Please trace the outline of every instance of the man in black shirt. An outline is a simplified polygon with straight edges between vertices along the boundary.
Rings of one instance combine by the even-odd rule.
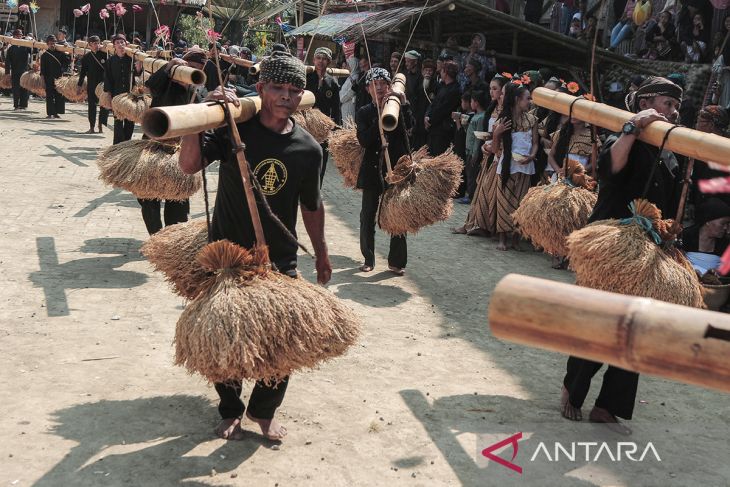
[[[7,74],[11,75],[14,110],[26,109],[28,105],[29,94],[27,90],[20,85],[20,77],[27,71],[30,64],[31,48],[22,46],[11,45],[6,52],[5,69]],[[23,36],[22,30],[16,29],[13,33],[13,38],[20,40]]]
[[[206,61],[206,53],[202,49],[192,48],[181,58],[175,58],[171,60],[161,69],[152,74],[145,83],[152,96],[150,107],[155,107],[184,105],[198,101],[208,94],[203,86],[198,87],[175,81],[172,77],[172,73],[177,66],[187,66],[197,69],[202,69]],[[161,217],[161,201],[157,199],[138,199],[144,223],[149,234],[152,235],[163,228],[163,221]],[[189,199],[181,201],[165,200],[164,207],[164,226],[187,222],[190,207]]]
[[[326,71],[332,60],[332,53],[330,49],[326,47],[320,47],[315,50],[314,59],[314,63],[315,71],[307,74],[307,78],[306,89],[315,94],[315,101],[314,108],[318,109],[327,116],[331,118],[337,125],[342,125],[341,107],[339,93],[339,85],[336,79],[332,76],[328,75]],[[321,144],[323,155],[323,159],[320,178],[322,182],[325,173],[328,156],[328,149],[327,140]]]
[[[682,97],[682,89],[667,79],[655,77],[646,79],[638,89],[627,98],[627,108],[637,114],[624,126],[621,135],[610,137],[604,145],[598,160],[599,188],[598,199],[589,222],[613,218],[618,219],[632,216],[628,205],[635,199],[644,197],[660,209],[664,218],[671,218],[676,214],[679,170],[676,158],[672,152],[666,151],[660,157],[659,149],[637,139],[639,132],[656,120],[675,122]],[[606,423],[613,429],[624,434],[630,434],[631,430],[618,422],[617,418],[632,419],[639,375],[610,365],[604,375],[600,393],[590,414],[591,421]],[[582,420],[581,408],[589,389],[591,380],[603,364],[571,356],[567,364],[567,372],[563,382],[561,404],[563,416],[574,421]]]
[[[85,133],[89,134],[94,133],[97,115],[97,105],[99,101],[95,93],[97,85],[104,81],[104,72],[107,55],[99,50],[100,38],[96,35],[89,37],[88,45],[91,50],[83,56],[79,73],[78,90],[82,89],[85,77],[87,82],[88,120],[91,128]],[[102,126],[107,125],[108,119],[108,109],[101,107],[99,113],[98,132],[102,134]]]
[[[61,94],[56,89],[55,82],[68,68],[70,64],[70,58],[67,54],[55,50],[56,37],[50,34],[46,39],[48,49],[41,55],[40,72],[44,79],[46,94],[46,104],[47,118],[60,118],[59,114],[65,113],[65,100]]]
[[[360,216],[360,245],[365,263],[359,268],[363,272],[371,272],[375,264],[375,227],[380,198],[387,187],[384,177],[386,169],[378,119],[379,111],[375,103],[380,103],[380,110],[390,94],[400,97],[401,111],[397,128],[385,134],[388,145],[387,149],[391,164],[395,165],[399,158],[409,152],[407,131],[413,126],[413,121],[410,106],[403,93],[391,92],[391,80],[388,71],[382,68],[373,68],[367,73],[366,80],[373,102],[359,109],[356,114],[357,135],[358,141],[365,150],[358,175],[357,188],[362,190],[362,204]],[[397,275],[403,275],[407,262],[407,244],[405,235],[391,236],[388,260],[389,269]]]
[[[214,43],[209,43],[209,58],[203,69],[206,75],[206,81],[205,88],[210,92],[214,91],[220,84],[220,81],[218,71],[218,67],[215,61],[215,47],[220,54],[222,51],[222,47],[220,43],[212,44]],[[224,60],[219,59],[222,80],[225,82],[228,75],[228,71],[232,65]]]
[[[359,71],[354,72],[351,76],[351,81],[352,89],[355,93],[355,110],[358,110],[372,101],[366,85],[365,79],[370,68],[370,63],[366,57],[361,57],[358,62]]]
[[[112,97],[130,92],[131,87],[134,63],[131,57],[126,54],[126,47],[127,43],[126,38],[123,34],[117,34],[112,39],[115,52],[106,62],[104,80],[104,91],[111,93]],[[134,129],[134,122],[115,117],[114,128],[114,135],[113,144],[117,144],[131,139]]]
[[[411,137],[411,144],[413,148],[417,149],[426,144],[426,132],[424,124],[424,118],[428,107],[428,103],[424,86],[424,79],[419,65],[420,55],[417,51],[411,50],[404,54],[406,85],[406,97],[411,107],[415,123]]]
[[[458,65],[453,61],[444,61],[441,70],[441,79],[443,84],[439,88],[433,101],[426,114],[425,121],[425,128],[430,131],[428,144],[430,154],[435,156],[444,153],[453,141],[455,124],[451,116],[452,112],[457,111],[460,105],[460,88],[456,80],[458,73]]]
[[[260,79],[256,86],[261,98],[261,112],[251,120],[237,125],[243,143],[246,159],[271,209],[291,233],[296,235],[297,210],[301,202],[303,221],[316,255],[317,280],[321,284],[327,283],[332,275],[324,234],[324,208],[321,203],[319,179],[322,151],[314,139],[290,118],[302,99],[306,82],[305,65],[288,53],[275,52],[261,62]],[[205,135],[202,148],[197,135],[183,137],[179,161],[184,172],[192,174],[202,169],[203,165],[216,160],[221,160],[218,189],[210,237],[215,240],[227,239],[249,249],[255,244],[255,236],[238,165],[226,126]],[[286,434],[286,429],[272,418],[282,402],[288,383],[286,379],[275,388],[258,381],[251,394],[246,416],[259,425],[265,437],[280,441]],[[220,397],[219,411],[223,419],[216,431],[219,436],[226,439],[240,440],[244,437],[240,423],[245,407],[240,398],[242,384],[232,377],[230,383],[214,385]],[[297,244],[286,236],[257,201],[271,260],[279,271],[296,278]],[[207,97],[212,100],[226,99],[237,104],[234,89],[219,88]]]

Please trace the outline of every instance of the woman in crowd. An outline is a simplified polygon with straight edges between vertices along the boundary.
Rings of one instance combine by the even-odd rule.
[[[499,176],[497,186],[497,212],[496,229],[499,239],[497,249],[505,251],[511,248],[518,250],[519,233],[515,232],[515,226],[511,216],[518,207],[530,187],[531,176],[535,174],[535,160],[539,146],[539,140],[537,128],[537,118],[529,112],[531,101],[531,95],[523,80],[514,79],[504,87],[502,114],[493,129],[493,138],[490,150],[498,161],[496,170]],[[507,242],[511,235],[512,242],[508,248]]]
[[[502,111],[503,87],[509,80],[505,77],[498,74],[490,81],[489,94],[491,101],[482,118],[482,130],[488,133],[486,143],[482,145],[482,155],[483,161],[479,172],[470,210],[464,225],[460,227],[452,229],[452,233],[487,236],[495,232],[496,222],[496,187],[497,177],[496,166],[493,162],[493,156],[488,149],[493,128]]]

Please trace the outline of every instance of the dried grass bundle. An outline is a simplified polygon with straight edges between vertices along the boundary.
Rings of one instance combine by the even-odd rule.
[[[202,285],[205,281],[207,272],[196,259],[198,254],[208,242],[208,234],[205,219],[199,219],[168,226],[151,236],[141,247],[141,252],[158,272],[162,272],[176,293],[188,299],[194,299],[199,293]]]
[[[202,179],[199,174],[191,175],[183,173],[178,164],[179,145],[145,139],[127,141],[107,147],[96,160],[101,174],[99,178],[107,184],[130,191],[138,198],[147,199],[185,200],[201,189]]]
[[[12,87],[12,78],[11,74],[6,74],[5,70],[4,68],[0,68],[0,89],[7,90],[11,89]]]
[[[635,200],[634,205],[634,218],[625,220],[610,219],[595,222],[573,233],[567,238],[568,256],[571,268],[575,270],[577,285],[629,295],[645,297],[682,305],[700,308],[704,307],[702,287],[696,274],[683,254],[672,246],[665,248],[648,235],[647,229],[651,229],[659,241],[670,241],[676,236],[670,231],[673,220],[661,220],[661,215],[656,206],[644,200]]]
[[[45,82],[43,78],[38,71],[30,70],[22,74],[20,80],[20,85],[24,88],[37,96],[42,97],[46,96],[45,86]]]
[[[356,187],[358,176],[364,153],[364,149],[357,140],[356,127],[353,120],[349,119],[345,121],[343,129],[331,132],[327,140],[330,154],[336,166],[343,178],[345,187]]]
[[[332,119],[324,114],[316,108],[313,108],[294,112],[292,116],[296,123],[309,132],[318,143],[321,144],[326,141],[331,131],[337,126]]]
[[[568,168],[570,179],[556,182],[546,186],[537,186],[530,189],[512,216],[520,232],[537,246],[542,247],[548,254],[563,257],[568,253],[566,242],[567,235],[586,226],[598,196],[592,191],[596,183],[585,173],[582,165],[576,161],[569,161]]]
[[[95,93],[99,102],[99,106],[106,109],[111,110],[112,106],[112,98],[111,93],[104,91],[103,86],[104,88],[104,83],[99,83],[95,89]]]
[[[388,181],[391,185],[383,194],[380,208],[379,221],[381,228],[392,235],[415,234],[423,227],[448,219],[453,208],[452,197],[456,192],[460,183],[463,163],[459,157],[450,149],[440,155],[433,157],[428,155],[427,148],[423,147],[412,154],[412,162],[407,155],[400,158],[393,170],[393,177]]]
[[[130,93],[122,94],[113,97],[111,105],[115,118],[119,118],[129,120],[135,123],[140,123],[143,113],[149,108],[151,101],[151,95],[144,93],[143,87],[139,86],[135,86]]]
[[[207,245],[198,256],[198,261],[211,274],[204,284],[204,289],[184,310],[178,321],[175,334],[176,364],[185,366],[190,373],[197,372],[212,382],[226,382],[242,379],[262,380],[267,383],[275,383],[297,370],[314,367],[323,361],[342,355],[356,340],[360,332],[360,322],[356,315],[330,292],[303,279],[288,277],[272,270],[268,264],[267,250],[264,246],[248,250],[227,241],[220,241]]]
[[[78,83],[79,79],[78,75],[73,75],[71,76],[63,76],[55,80],[55,85],[58,92],[71,102],[84,102],[87,98],[87,82],[85,79],[81,88],[78,87]]]

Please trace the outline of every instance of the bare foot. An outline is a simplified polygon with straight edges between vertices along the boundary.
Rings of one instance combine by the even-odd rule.
[[[98,128],[98,133],[103,133],[103,130],[101,125],[99,125]]]
[[[93,127],[88,130],[89,131],[84,132],[84,134],[91,134],[95,133],[95,132]]]
[[[246,417],[250,420],[258,424],[261,429],[262,435],[268,439],[274,441],[281,441],[287,434],[287,429],[282,425],[278,423],[275,419],[267,420],[255,418],[246,411]]]
[[[215,433],[222,439],[239,441],[244,438],[244,432],[241,427],[239,418],[230,418],[222,420],[216,428]]]
[[[611,430],[622,435],[628,436],[632,434],[632,430],[626,426],[619,422],[618,418],[605,409],[594,406],[590,413],[589,418],[591,422],[599,423],[603,423]]]
[[[507,251],[508,249],[505,243],[501,242],[497,245],[496,249],[502,251]]]
[[[466,230],[465,226],[459,226],[461,227],[456,227],[451,229],[451,232],[454,234],[467,234],[467,230]]]
[[[372,271],[373,269],[373,267],[366,264],[363,264],[363,265],[359,267],[359,270],[364,273],[367,273]]]
[[[575,407],[570,404],[569,399],[569,393],[565,386],[562,386],[561,391],[561,398],[560,402],[561,406],[561,413],[563,417],[572,421],[582,421],[582,413],[580,409]]]

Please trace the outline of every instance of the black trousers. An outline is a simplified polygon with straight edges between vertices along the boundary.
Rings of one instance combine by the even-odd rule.
[[[277,408],[282,404],[287,387],[289,378],[288,377],[274,387],[264,385],[260,380],[256,382],[252,391],[248,406],[248,411],[253,418],[268,420],[272,419]],[[245,405],[241,399],[242,385],[240,381],[235,381],[229,384],[216,383],[215,387],[220,399],[218,409],[222,419],[241,418],[245,410]]]
[[[438,129],[432,129],[429,135],[428,145],[429,147],[429,154],[433,156],[439,155],[445,152],[454,141],[454,135],[452,131],[446,131]]]
[[[609,365],[604,375],[601,389],[595,405],[608,411],[615,416],[628,420],[632,419],[638,385],[639,374]],[[563,383],[569,394],[569,403],[576,408],[581,408],[589,390],[591,380],[603,364],[571,356],[567,363],[567,372]]]
[[[55,85],[46,83],[46,110],[48,116],[63,114],[65,113],[65,99],[56,89]]]
[[[365,265],[374,267],[375,263],[375,230],[377,213],[381,194],[381,190],[365,189],[362,192],[362,203],[360,217],[360,248],[365,261]],[[407,244],[405,235],[391,236],[388,258],[388,265],[404,269],[407,263]]]
[[[95,87],[92,88],[92,84],[89,84],[87,88],[88,118],[89,123],[92,128],[96,126],[97,110],[97,106],[99,102],[95,92]],[[108,125],[108,120],[109,110],[100,106],[99,111],[99,125]]]
[[[23,73],[16,74],[14,71],[11,76],[12,80],[12,84],[13,102],[14,108],[27,108],[28,104],[29,96],[29,92],[24,88],[20,84],[20,78]]]
[[[163,228],[162,220],[160,212],[162,203],[160,200],[146,199],[137,199],[141,206],[142,216],[146,227],[149,234],[152,235]],[[167,226],[188,221],[188,216],[190,208],[189,200],[177,201],[165,200],[164,211],[164,225]]]
[[[320,187],[322,186],[323,180],[325,173],[327,165],[327,163],[329,155],[328,147],[328,143],[326,140],[325,142],[321,144],[321,146],[323,154],[320,177]]]
[[[115,117],[114,128],[114,133],[113,144],[116,144],[125,141],[131,140],[133,134],[134,128],[134,122],[128,120],[116,119]]]

